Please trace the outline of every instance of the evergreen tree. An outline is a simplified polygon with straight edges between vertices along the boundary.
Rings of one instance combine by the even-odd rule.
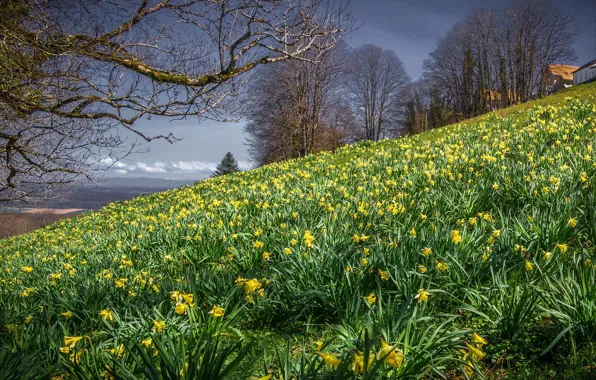
[[[221,162],[211,176],[215,177],[228,174],[235,172],[240,171],[238,164],[231,152],[227,152]]]

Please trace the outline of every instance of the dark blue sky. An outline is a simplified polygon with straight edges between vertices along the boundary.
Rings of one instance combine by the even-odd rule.
[[[438,41],[457,21],[462,19],[474,8],[498,7],[506,2],[493,0],[352,0],[352,6],[355,18],[363,23],[362,27],[348,37],[348,44],[355,47],[368,42],[396,52],[403,62],[408,73],[413,80],[419,78],[422,72],[422,62],[435,47]],[[147,134],[161,134],[165,132],[172,132],[184,140],[173,145],[162,141],[155,141],[148,145],[150,152],[134,156],[134,161],[128,160],[119,165],[111,175],[131,177],[184,178],[198,179],[208,176],[227,151],[231,151],[244,168],[251,166],[244,144],[243,124],[218,123],[211,121],[205,121],[199,124],[196,120],[170,121],[153,117],[151,121],[141,120],[138,125]],[[596,0],[569,0],[557,2],[560,8],[573,15],[582,32],[575,46],[578,57],[577,62],[568,62],[572,64],[582,64],[596,58]]]
[[[417,1],[399,0],[352,0],[352,7],[356,18],[365,24],[348,38],[350,46],[356,46],[366,43],[372,43],[381,47],[394,50],[401,59],[412,79],[417,79],[422,74],[422,62],[435,47],[437,42],[457,21],[462,20],[473,8],[497,8],[504,5],[508,1],[492,0],[421,0]],[[582,64],[596,58],[596,0],[568,0],[554,2],[562,11],[567,12],[573,16],[582,33],[575,45],[575,49],[578,55],[578,61],[569,63]]]

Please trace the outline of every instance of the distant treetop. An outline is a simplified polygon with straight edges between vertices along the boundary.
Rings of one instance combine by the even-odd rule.
[[[231,152],[227,152],[220,163],[210,177],[216,177],[240,171],[238,164]]]

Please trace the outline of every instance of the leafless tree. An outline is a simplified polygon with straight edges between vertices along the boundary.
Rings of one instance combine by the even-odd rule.
[[[93,182],[93,174],[108,169],[117,161],[127,156],[136,146],[135,142],[129,143],[113,130],[115,125],[99,120],[78,120],[38,113],[26,116],[11,117],[13,112],[0,104],[0,160],[0,202],[41,200],[47,197],[57,195],[55,191],[67,185],[79,184],[83,178]]]
[[[403,92],[403,96],[405,104],[405,108],[404,112],[405,116],[404,124],[405,128],[403,132],[409,134],[415,134],[446,125],[451,121],[451,114],[446,105],[436,84],[427,79],[421,79],[412,82],[406,86]]]
[[[154,115],[176,118],[199,117],[223,120],[235,117],[230,99],[250,79],[249,72],[259,66],[294,59],[315,62],[336,44],[341,33],[351,28],[352,22],[346,3],[321,0],[135,0],[126,1],[105,0],[0,0],[0,116],[3,129],[0,137],[2,165],[6,173],[0,187],[9,190],[6,197],[27,197],[27,191],[20,193],[16,188],[30,180],[16,181],[15,167],[27,166],[23,153],[26,135],[39,136],[39,129],[51,127],[53,138],[44,138],[44,151],[40,153],[30,146],[27,156],[49,156],[73,154],[65,160],[49,159],[54,165],[38,165],[26,175],[38,178],[34,182],[40,187],[49,176],[43,173],[52,173],[53,182],[61,182],[60,175],[70,177],[86,173],[81,156],[88,149],[94,153],[96,148],[120,147],[122,142],[109,137],[114,127],[126,128],[145,141],[161,138],[173,142],[177,138],[166,132],[155,137],[145,133],[134,124],[142,118]],[[70,143],[64,144],[63,139],[76,141],[72,146],[80,148],[74,155]],[[100,132],[100,138],[90,136],[91,131]],[[18,164],[12,161],[18,156],[24,160]],[[13,154],[17,145],[21,147],[18,155]]]
[[[332,150],[345,143],[346,129],[351,127],[352,118],[350,110],[341,98],[342,90],[339,83],[343,72],[347,51],[346,45],[342,43],[322,54],[318,62],[312,64],[310,59],[289,61],[282,64],[272,65],[262,69],[257,79],[248,92],[246,102],[247,107],[246,116],[248,122],[245,129],[248,135],[247,143],[251,156],[259,165],[307,155],[322,150]],[[318,51],[314,50],[305,55],[319,55]]]
[[[347,72],[346,84],[353,111],[361,127],[360,138],[376,141],[388,135],[397,133],[403,127],[400,123],[404,104],[401,96],[403,88],[410,80],[401,61],[392,50],[384,50],[374,45],[366,44],[351,51]]]
[[[464,95],[465,88],[464,83],[464,61],[468,38],[465,31],[465,24],[462,22],[457,22],[448,32],[444,38],[439,41],[435,50],[431,52],[428,59],[424,61],[423,65],[426,78],[441,89],[450,105],[456,112],[462,112],[466,107],[465,103],[469,100]]]
[[[545,95],[548,64],[559,63],[568,64],[576,60],[572,45],[578,34],[573,18],[557,7],[549,0],[516,0],[498,9],[478,9],[473,11],[463,20],[455,25],[439,43],[424,64],[426,77],[441,86],[453,109],[460,119],[469,117],[502,107]]]

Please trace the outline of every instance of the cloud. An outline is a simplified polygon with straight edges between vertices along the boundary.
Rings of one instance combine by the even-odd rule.
[[[201,161],[183,161],[182,160],[169,162],[157,161],[153,163],[147,163],[139,161],[131,163],[127,163],[119,161],[111,164],[111,171],[118,174],[137,173],[159,174],[162,173],[183,173],[190,174],[195,173],[200,174],[214,171],[218,164],[217,162]],[[252,163],[245,161],[239,161],[238,164],[241,170],[247,170],[253,167]],[[104,162],[104,164],[108,164],[108,162]]]

